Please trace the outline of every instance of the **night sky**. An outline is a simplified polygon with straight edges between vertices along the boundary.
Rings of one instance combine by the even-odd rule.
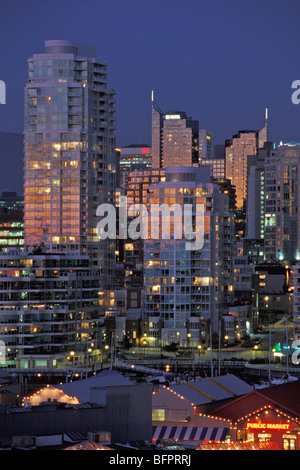
[[[117,145],[121,146],[133,143],[151,143],[151,89],[155,91],[155,99],[163,111],[174,110],[184,111],[194,119],[199,119],[200,127],[215,132],[215,143],[221,143],[241,129],[257,129],[264,120],[265,106],[269,108],[269,140],[282,141],[300,140],[300,107],[291,103],[291,83],[300,77],[300,15],[299,0],[73,0],[1,0],[1,15],[0,46],[1,56],[0,79],[7,83],[7,105],[0,105],[0,132],[23,132],[23,92],[27,77],[27,58],[34,53],[43,52],[44,41],[48,39],[67,39],[85,43],[97,47],[97,58],[108,61],[109,87],[116,90]]]

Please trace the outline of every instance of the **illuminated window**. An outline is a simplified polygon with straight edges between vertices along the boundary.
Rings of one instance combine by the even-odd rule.
[[[164,421],[165,419],[165,409],[153,409],[152,414],[152,420],[155,421]]]

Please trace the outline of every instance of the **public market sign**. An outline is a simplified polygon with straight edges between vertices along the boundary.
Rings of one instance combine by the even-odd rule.
[[[288,423],[265,423],[259,422],[261,423],[251,422],[247,422],[246,427],[248,429],[255,429],[262,430],[260,429],[275,430],[289,430],[290,428],[290,424]]]

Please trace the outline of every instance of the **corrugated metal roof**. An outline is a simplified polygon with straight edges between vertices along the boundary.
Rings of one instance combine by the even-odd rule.
[[[6,414],[10,414],[25,413],[31,413],[32,411],[33,410],[29,407],[10,407],[8,406],[5,410]]]
[[[248,393],[252,390],[252,386],[248,385],[248,384],[232,374],[211,378],[209,377],[198,380],[194,382],[187,382],[176,385],[171,385],[169,388],[195,405],[199,405],[230,398]]]
[[[90,402],[90,388],[102,388],[118,386],[122,386],[135,385],[129,379],[125,377],[118,373],[113,373],[111,374],[100,374],[81,380],[76,380],[72,382],[60,385],[60,389],[65,393],[70,396],[76,397],[81,402]]]
[[[300,393],[300,382],[298,381],[279,385],[275,385],[261,390],[253,390],[249,393],[235,399],[231,402],[220,407],[214,410],[214,416],[217,416],[232,420],[234,422],[244,416],[254,412],[261,407],[268,405],[284,410],[289,414],[296,416],[299,420],[300,416],[300,403],[299,399]]]

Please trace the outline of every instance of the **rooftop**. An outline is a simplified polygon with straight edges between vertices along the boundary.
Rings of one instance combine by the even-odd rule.
[[[183,397],[195,406],[210,403],[221,400],[225,400],[249,393],[252,389],[252,387],[234,375],[230,374],[212,378],[212,377],[203,378],[194,382],[187,382],[169,387],[173,392]]]
[[[130,380],[120,374],[116,371],[104,371],[94,376],[92,376],[86,379],[81,380],[77,380],[61,385],[60,388],[63,392],[70,396],[78,398],[79,402],[81,403],[90,402],[90,388],[102,388],[118,386],[124,386],[135,385]]]
[[[254,412],[258,409],[265,406],[270,405],[279,409],[283,410],[289,414],[300,418],[300,403],[299,399],[300,393],[300,381],[295,381],[258,390],[253,390],[249,393],[235,399],[229,403],[222,406],[214,410],[214,416],[225,418],[235,422],[242,417],[250,413]]]

